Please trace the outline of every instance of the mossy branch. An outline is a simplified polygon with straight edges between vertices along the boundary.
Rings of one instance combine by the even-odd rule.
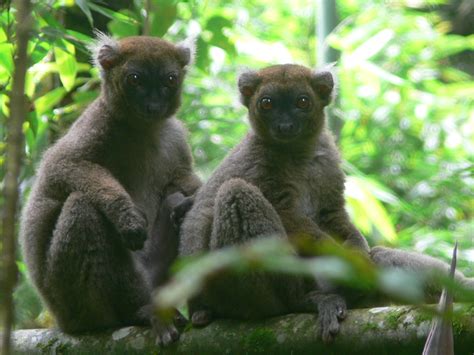
[[[92,335],[70,336],[52,329],[18,330],[13,335],[15,353],[31,354],[38,353],[86,354],[95,353],[111,353],[142,354],[146,353],[183,354],[261,354],[266,353],[291,354],[313,353],[336,354],[365,354],[369,351],[375,354],[421,354],[431,323],[431,314],[411,306],[394,306],[368,309],[359,309],[350,311],[348,317],[342,324],[341,332],[334,344],[324,345],[318,338],[316,316],[309,314],[292,314],[260,321],[246,322],[231,320],[219,320],[202,329],[190,329],[184,332],[177,343],[165,349],[160,349],[155,346],[152,331],[148,328],[130,327]],[[474,347],[474,305],[466,305],[456,304],[455,309],[454,332],[456,354],[472,353]]]

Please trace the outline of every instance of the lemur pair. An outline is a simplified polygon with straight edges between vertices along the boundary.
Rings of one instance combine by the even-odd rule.
[[[349,220],[344,207],[344,175],[339,165],[339,156],[332,137],[325,127],[324,107],[329,104],[334,92],[334,78],[330,71],[314,71],[298,65],[279,65],[240,75],[239,85],[242,101],[248,109],[252,129],[203,186],[193,171],[191,155],[184,128],[174,115],[180,104],[182,82],[193,55],[193,48],[184,44],[174,45],[161,39],[148,37],[131,37],[116,41],[101,34],[93,50],[95,63],[99,67],[102,80],[101,94],[85,111],[66,134],[45,153],[22,218],[21,235],[24,256],[33,282],[63,331],[73,333],[130,325],[153,325],[159,344],[167,344],[179,338],[177,327],[157,317],[151,307],[152,291],[166,279],[169,266],[178,254],[187,255],[246,242],[251,239],[272,235],[287,238],[300,233],[308,234],[318,240],[330,240],[335,237],[369,255],[377,265],[420,269],[427,268],[447,269],[447,265],[430,257],[383,248],[369,248],[365,240]],[[223,317],[255,318],[299,311],[318,312],[322,338],[329,341],[337,332],[346,311],[344,297],[321,290],[316,283],[294,277],[253,273],[238,280],[222,280],[190,303],[190,315],[195,325],[208,323],[212,316]],[[192,203],[189,197],[195,194],[195,201],[180,230],[178,223]],[[471,282],[459,273],[458,278],[463,282]],[[233,281],[231,294],[225,285]]]

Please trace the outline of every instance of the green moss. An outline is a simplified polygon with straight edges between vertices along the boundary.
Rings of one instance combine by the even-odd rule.
[[[378,327],[376,323],[371,322],[367,322],[363,327],[363,331],[370,331],[378,329]]]
[[[63,343],[62,343],[55,349],[55,354],[64,354],[68,352],[66,351],[70,348],[69,347],[67,344]]]
[[[467,332],[467,326],[462,321],[454,320],[453,321],[453,333],[458,336],[463,334],[463,333]]]
[[[463,310],[463,314],[464,314],[470,317],[474,317],[474,304],[470,305],[469,305],[464,309]]]
[[[243,353],[260,354],[266,353],[277,341],[276,337],[272,331],[264,328],[260,328],[262,329],[257,329],[252,332],[246,336],[242,339]]]
[[[397,329],[399,324],[400,324],[400,319],[403,314],[397,311],[391,311],[386,315],[385,319],[385,323],[389,329]]]
[[[43,352],[50,350],[51,350],[52,346],[53,347],[57,340],[57,339],[53,337],[49,339],[48,342],[44,343],[41,342],[37,344],[37,347]]]
[[[414,320],[415,320],[415,323],[417,326],[426,321],[431,321],[432,319],[432,315],[427,312],[418,312],[420,313],[416,313]]]

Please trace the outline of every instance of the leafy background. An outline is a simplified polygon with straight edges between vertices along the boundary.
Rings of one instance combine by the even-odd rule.
[[[337,5],[340,23],[327,39],[327,44],[341,51],[337,66],[339,77],[339,97],[330,117],[343,123],[338,138],[347,176],[347,203],[352,219],[372,245],[383,244],[415,250],[448,259],[455,239],[460,242],[459,269],[468,275],[474,276],[474,196],[473,192],[474,178],[474,80],[474,9],[469,0],[410,0],[388,1],[338,0]],[[316,2],[308,0],[285,1],[241,0],[136,0],[132,1],[68,0],[36,1],[34,8],[34,30],[29,46],[31,61],[27,76],[27,95],[30,101],[30,110],[25,126],[25,162],[21,176],[21,196],[24,203],[34,178],[34,172],[43,151],[60,136],[98,94],[99,83],[97,70],[91,66],[87,46],[93,39],[93,27],[119,37],[146,33],[176,42],[191,36],[197,36],[197,59],[186,80],[183,104],[178,116],[187,123],[197,171],[205,179],[248,129],[245,111],[238,101],[236,81],[239,72],[247,67],[256,69],[272,64],[292,62],[315,67],[317,55],[316,14],[319,9]],[[4,178],[5,121],[9,114],[8,93],[11,88],[15,34],[12,27],[15,10],[7,4],[3,4],[0,19],[0,180]],[[18,255],[21,278],[15,294],[18,327],[36,326],[41,322],[42,308],[28,281],[25,266]]]

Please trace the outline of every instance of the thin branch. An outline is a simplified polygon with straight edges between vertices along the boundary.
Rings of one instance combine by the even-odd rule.
[[[143,23],[143,28],[142,35],[149,36],[151,31],[151,23],[150,12],[152,11],[152,7],[151,0],[145,0],[144,8],[145,12],[145,17]]]
[[[22,127],[24,121],[27,114],[26,98],[24,93],[26,72],[28,64],[27,48],[31,23],[31,4],[29,0],[16,0],[15,5],[17,10],[16,21],[16,30],[17,52],[14,60],[15,69],[10,97],[10,116],[7,122],[6,172],[4,184],[4,192],[5,202],[2,220],[3,249],[4,291],[5,301],[3,305],[4,309],[2,349],[2,354],[10,354],[11,350],[10,337],[14,318],[12,293],[16,282],[17,271],[15,253],[15,225],[18,202],[18,182],[24,149]]]

